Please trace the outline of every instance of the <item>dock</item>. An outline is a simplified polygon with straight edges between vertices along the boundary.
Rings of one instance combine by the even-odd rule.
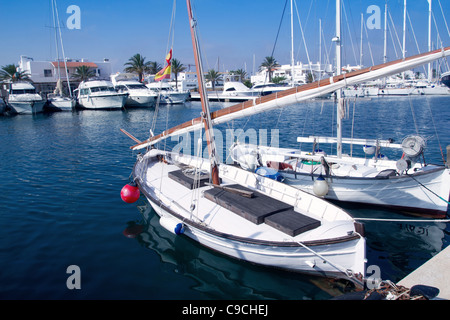
[[[436,287],[440,290],[439,294],[436,298],[441,299],[450,300],[450,278],[447,273],[450,268],[450,246],[447,246],[446,248],[426,262],[399,282],[397,283],[408,288],[420,284]]]

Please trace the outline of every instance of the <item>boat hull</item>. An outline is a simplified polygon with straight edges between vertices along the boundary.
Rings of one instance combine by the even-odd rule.
[[[187,92],[183,93],[168,93],[170,94],[163,93],[161,94],[159,99],[160,99],[159,103],[164,104],[180,104],[184,103],[188,100],[189,96],[189,93]]]
[[[166,168],[161,168],[162,164],[148,159],[137,161],[133,170],[133,177],[142,193],[147,199],[155,211],[161,218],[169,217],[184,224],[184,235],[206,247],[228,256],[255,264],[292,271],[336,278],[349,278],[343,272],[336,268],[336,264],[356,274],[365,275],[365,239],[356,231],[354,223],[344,217],[332,226],[323,226],[323,238],[310,238],[301,242],[285,234],[277,238],[260,238],[256,236],[246,237],[239,233],[226,232],[222,230],[220,225],[211,225],[205,222],[206,218],[200,221],[186,217],[186,211],[178,200],[168,200],[165,195],[169,190],[173,192],[173,187],[166,186],[171,181],[159,180],[159,176],[167,177]],[[216,207],[211,211],[205,211],[205,217],[212,215],[217,224],[219,218]],[[226,168],[222,170],[236,170],[238,176],[254,175],[237,168]],[[176,194],[182,199],[191,198],[188,191],[185,195]],[[161,181],[166,188],[166,191],[157,189]],[[332,233],[337,229],[342,230],[337,233]],[[243,228],[241,224],[235,228]],[[326,264],[320,256],[327,260]],[[281,185],[284,189],[289,187]],[[293,187],[292,192],[297,192]],[[206,208],[205,203],[201,207]]]
[[[314,194],[313,190],[316,179],[321,175],[325,178],[328,186],[328,191],[323,197],[329,200],[367,204],[387,207],[416,215],[439,218],[445,217],[447,213],[450,188],[450,169],[438,165],[416,166],[410,170],[408,174],[399,174],[396,166],[397,162],[392,160],[379,160],[360,158],[344,157],[340,159],[334,156],[326,156],[322,158],[331,166],[329,173],[325,170],[320,161],[308,161],[311,155],[303,152],[299,153],[293,149],[274,148],[250,145],[236,145],[232,150],[232,159],[240,164],[244,168],[254,170],[257,166],[266,165],[278,171],[285,183],[303,191]],[[287,159],[295,155],[295,159]]]
[[[76,104],[76,101],[73,99],[68,98],[66,99],[49,99],[48,102],[50,108],[54,110],[61,111],[71,111],[75,108]]]
[[[135,95],[129,95],[125,103],[126,108],[127,107],[136,107],[140,108],[149,107],[153,107],[155,104],[155,100],[156,102],[155,96]]]
[[[334,176],[331,178],[325,178],[328,183],[329,192],[323,197],[330,200],[374,205],[386,207],[412,214],[436,218],[442,218],[446,216],[448,206],[447,201],[449,197],[448,191],[450,188],[450,170],[442,167],[439,167],[434,170],[420,174],[374,178],[342,177]],[[313,175],[302,173],[296,173],[287,171],[280,174],[285,178],[284,182],[299,189],[303,190],[314,195],[313,188],[315,179],[320,175]]]
[[[39,113],[43,112],[43,108],[46,102],[47,101],[41,100],[37,100],[35,101],[8,101],[8,104],[11,109],[13,113],[20,114],[32,114]]]
[[[79,98],[78,102],[80,106],[86,109],[122,109],[124,105],[128,95],[126,94],[118,94],[116,95],[108,95],[84,96]]]

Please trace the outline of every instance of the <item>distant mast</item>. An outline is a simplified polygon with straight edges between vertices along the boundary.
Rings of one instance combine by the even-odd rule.
[[[431,51],[431,32],[432,6],[432,0],[428,0],[429,5],[429,9],[428,16],[429,14],[428,21],[428,51]],[[432,80],[432,67],[430,62],[428,65],[428,80],[431,84]]]
[[[196,28],[196,21],[193,16],[190,0],[187,0],[187,5],[190,27],[197,74],[199,91],[202,105],[202,119],[204,126],[211,167],[211,180],[214,185],[220,185],[218,163],[215,144],[211,118],[210,114],[209,103],[206,93],[206,89],[204,85],[204,76],[198,43],[198,40]]]
[[[336,43],[336,76],[341,75],[341,69],[342,71],[341,62],[341,0],[336,0],[336,37],[333,39]],[[337,96],[337,157],[340,158],[342,157],[342,132],[343,104],[342,93],[341,89],[336,91]]]

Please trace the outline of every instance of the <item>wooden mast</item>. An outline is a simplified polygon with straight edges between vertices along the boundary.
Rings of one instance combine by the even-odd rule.
[[[193,16],[190,0],[187,0],[187,5],[193,48],[197,74],[198,84],[202,108],[202,116],[201,116],[204,126],[211,166],[211,177],[213,185],[220,185],[219,173],[215,142],[214,132],[213,131],[208,99],[206,94],[206,90],[204,84],[204,77],[200,54],[196,29],[196,21]]]

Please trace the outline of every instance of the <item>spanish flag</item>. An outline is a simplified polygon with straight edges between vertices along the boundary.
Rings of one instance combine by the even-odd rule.
[[[159,81],[163,79],[170,79],[171,77],[171,65],[172,53],[172,49],[170,49],[170,50],[166,57],[167,66],[159,71],[155,76],[155,81]]]

